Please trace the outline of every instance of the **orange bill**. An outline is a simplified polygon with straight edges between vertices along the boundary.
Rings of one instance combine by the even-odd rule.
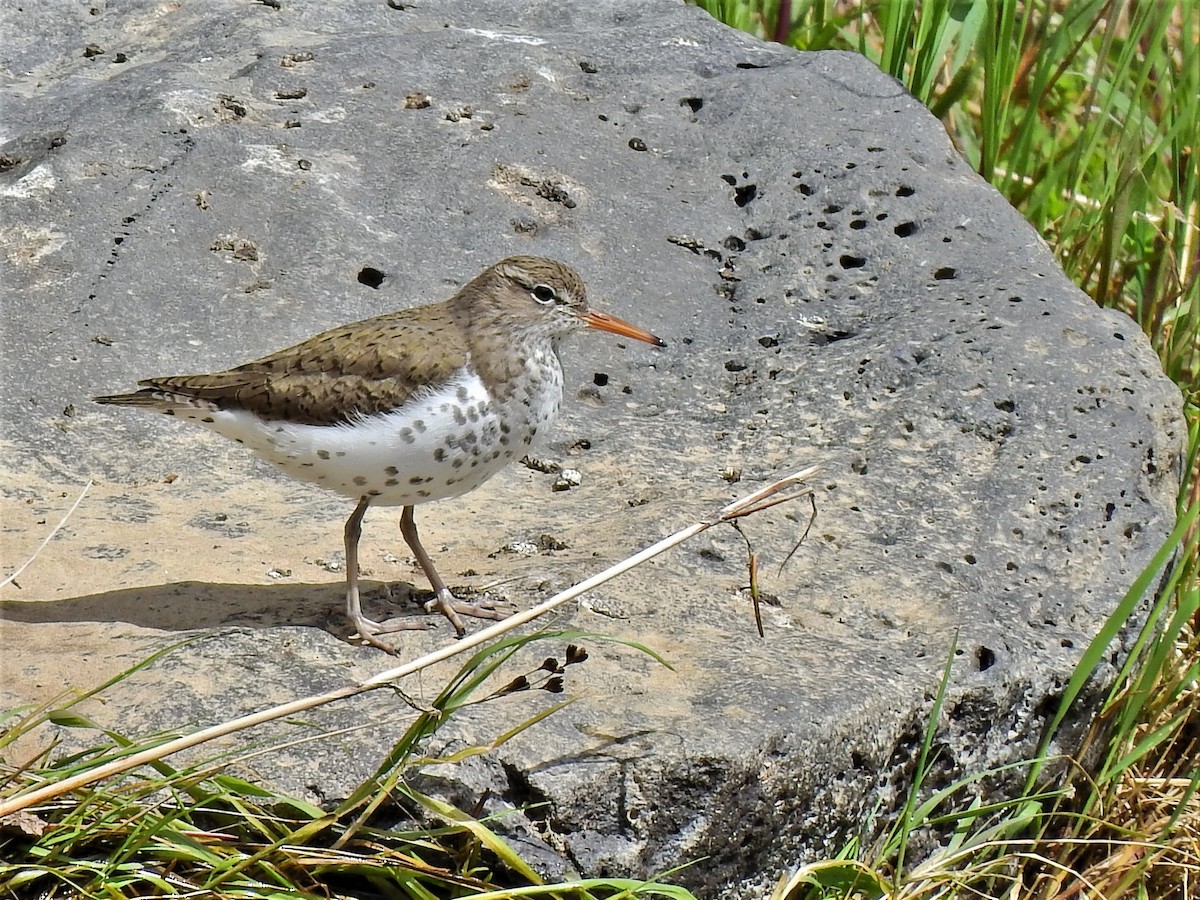
[[[666,342],[647,331],[618,318],[589,307],[580,317],[589,327],[645,342],[660,347],[666,347]]]

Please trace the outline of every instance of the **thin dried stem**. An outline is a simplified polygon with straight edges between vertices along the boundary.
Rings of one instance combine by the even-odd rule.
[[[379,688],[498,638],[564,604],[719,523],[735,519],[764,500],[813,476],[820,467],[810,466],[730,503],[711,516],[662,540],[619,563],[563,591],[540,604],[405,664],[386,670],[359,683],[292,701],[230,720],[96,767],[76,775],[0,802],[0,817],[6,816],[104,779],[227,735]]]
[[[15,579],[34,561],[46,546],[62,528],[80,504],[93,484],[90,478],[75,501],[58,523],[50,532],[30,557],[16,570],[0,582],[0,588],[10,583],[15,583]]]

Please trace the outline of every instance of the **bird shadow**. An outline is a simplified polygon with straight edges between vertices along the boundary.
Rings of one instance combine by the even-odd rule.
[[[120,622],[156,630],[187,631],[225,627],[234,625],[267,628],[294,625],[318,627],[340,638],[348,638],[352,631],[344,615],[344,588],[336,584],[313,584],[245,585],[189,581],[117,590],[59,600],[0,600],[0,620],[30,624]],[[380,620],[393,618],[434,619],[418,605],[433,595],[402,582],[390,584],[363,581],[362,585],[364,613]]]

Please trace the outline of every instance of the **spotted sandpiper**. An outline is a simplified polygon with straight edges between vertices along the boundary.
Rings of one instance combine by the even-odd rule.
[[[546,258],[521,256],[504,259],[482,272],[449,299],[333,328],[294,346],[235,368],[208,374],[142,379],[136,392],[94,397],[97,403],[139,407],[195,421],[251,449],[284,472],[358,501],[344,528],[346,563],[346,613],[361,640],[392,653],[378,635],[414,626],[410,619],[379,624],[363,615],[359,600],[357,551],[363,518],[370,505],[401,506],[400,531],[435,592],[426,611],[441,610],[460,635],[465,632],[459,613],[495,617],[492,612],[455,600],[420,542],[413,515],[416,504],[457,496],[476,488],[519,455],[554,418],[562,400],[563,374],[558,352],[562,337],[587,326],[662,347],[666,343],[647,331],[588,307],[582,278],[567,265]]]

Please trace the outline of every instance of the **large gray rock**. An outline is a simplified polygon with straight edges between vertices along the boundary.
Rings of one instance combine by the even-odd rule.
[[[94,717],[134,735],[211,721],[371,674],[391,661],[338,639],[340,529],[348,504],[285,480],[223,440],[167,419],[91,406],[89,394],[130,388],[138,377],[225,368],[337,323],[445,296],[487,264],[514,252],[558,256],[582,271],[596,303],[663,335],[666,352],[587,334],[567,347],[568,404],[545,454],[582,471],[580,488],[552,493],[552,477],[516,466],[467,498],[418,511],[427,541],[454,586],[492,586],[520,608],[708,512],[734,496],[804,464],[822,463],[813,533],[781,573],[809,510],[783,506],[746,522],[771,595],[764,640],[753,629],[742,538],[717,530],[593,593],[559,623],[641,640],[667,657],[673,671],[618,645],[586,642],[593,657],[567,679],[580,701],[468,767],[431,769],[432,784],[468,807],[489,786],[500,804],[549,801],[517,839],[558,849],[541,864],[588,873],[647,873],[706,856],[677,877],[705,896],[747,896],[788,867],[835,849],[848,833],[878,828],[904,794],[930,701],[955,634],[960,647],[939,742],[942,781],[1029,755],[1079,654],[1171,527],[1181,439],[1180,400],[1133,322],[1095,306],[1066,279],[1037,235],[957,156],[937,122],[893,81],[853,54],[802,54],[759,43],[677,3],[284,3],[5,4],[0,179],[3,253],[3,557],[10,568],[34,550],[89,476],[98,482],[65,527],[3,597],[4,695],[10,705],[93,684],[184,635],[202,635],[89,706]],[[380,693],[306,716],[322,729],[369,721],[371,728],[254,759],[256,776],[316,798],[335,798],[371,771],[407,721],[408,708]],[[370,516],[363,549],[374,579],[426,585],[407,558],[391,515]],[[439,741],[488,741],[544,702],[525,695],[472,708]],[[569,548],[529,557],[497,550],[545,534]],[[407,657],[450,640],[445,626],[401,639]],[[419,699],[437,693],[446,668],[404,687]],[[296,737],[294,724],[250,734],[253,740]]]

